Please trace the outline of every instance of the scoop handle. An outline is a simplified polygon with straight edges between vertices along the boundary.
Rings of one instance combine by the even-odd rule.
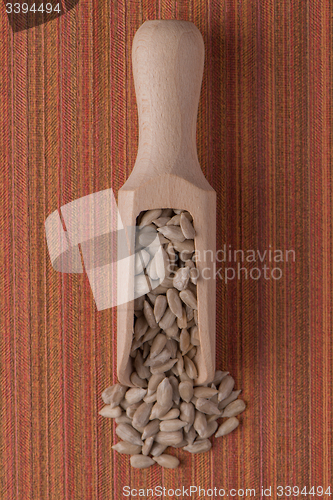
[[[204,63],[204,43],[201,33],[192,22],[173,20],[157,20],[155,21],[146,21],[137,31],[134,38],[132,56],[133,70],[139,117],[139,145],[137,158],[133,173],[139,173],[143,176],[166,173],[174,173],[183,177],[193,177],[194,170],[199,177],[203,176],[197,157],[196,142],[196,128],[197,114]]]

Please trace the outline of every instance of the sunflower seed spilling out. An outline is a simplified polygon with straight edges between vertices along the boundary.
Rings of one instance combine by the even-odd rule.
[[[166,454],[162,454],[157,457],[154,458],[154,459],[157,463],[163,467],[168,468],[176,468],[179,464],[179,460],[177,457]]]
[[[155,463],[154,460],[150,457],[142,454],[131,455],[130,462],[132,467],[141,469],[149,467]]]
[[[141,213],[137,219],[138,232],[136,238],[134,321],[131,354],[133,370],[130,378],[133,388],[118,383],[104,390],[101,396],[105,405],[99,412],[101,416],[116,419],[116,434],[121,440],[112,447],[117,452],[130,455],[131,466],[137,468],[147,468],[157,463],[164,468],[176,468],[179,464],[178,458],[164,452],[168,447],[181,448],[190,453],[203,453],[210,450],[212,444],[209,438],[214,434],[218,437],[227,435],[239,426],[238,415],[245,410],[245,402],[237,398],[241,391],[234,389],[235,382],[228,371],[216,371],[213,383],[196,386],[198,371],[196,355],[200,350],[200,326],[198,322],[196,283],[201,279],[196,265],[195,238],[197,229],[190,213],[181,209],[154,209]],[[153,251],[145,247],[159,240],[162,247]],[[152,280],[155,284],[152,290],[149,284]]]
[[[198,439],[192,444],[190,444],[184,447],[185,450],[193,454],[202,453],[210,450],[212,445],[211,446],[211,441],[208,440],[210,439]]]
[[[142,449],[141,451],[142,455],[148,456],[151,449],[154,441],[154,437],[152,436],[151,436],[144,441],[144,446],[143,444]]]
[[[243,400],[237,399],[236,400],[230,403],[226,407],[223,411],[223,412],[222,416],[226,418],[234,417],[238,415],[244,411],[246,406]]]
[[[116,450],[118,453],[131,455],[140,454],[142,446],[134,445],[128,442],[124,441],[119,441],[118,443],[112,446],[112,449]]]
[[[229,418],[221,424],[218,430],[215,435],[215,437],[219,437],[224,436],[228,434],[238,427],[239,423],[239,421],[236,417],[232,417],[230,418]]]

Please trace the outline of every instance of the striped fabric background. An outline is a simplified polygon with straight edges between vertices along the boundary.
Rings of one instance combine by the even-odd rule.
[[[199,485],[203,488],[255,488],[259,499],[261,486],[272,487],[272,498],[278,499],[277,486],[333,486],[332,481],[332,25],[333,5],[329,0],[145,0],[81,1],[72,11],[52,22],[14,35],[9,27],[3,2],[0,6],[0,95],[1,247],[0,284],[1,308],[0,497],[4,500],[74,500],[121,499],[124,484],[136,488]],[[217,280],[217,368],[230,370],[248,405],[240,426],[231,436],[214,441],[211,453],[195,456],[176,450],[183,466],[173,471],[154,467],[144,472],[130,469],[128,457],[113,453],[110,446],[117,441],[112,422],[99,416],[101,390],[116,380],[116,310],[97,312],[86,275],[56,273],[51,267],[43,227],[47,216],[61,206],[80,197],[111,187],[116,192],[131,172],[136,155],[138,131],[136,103],[131,68],[131,44],[135,32],[145,19],[191,19],[201,31],[205,40],[206,58],[197,129],[198,154],[203,170],[218,196],[218,247],[247,250],[295,250],[295,261],[277,263],[282,272],[282,279],[247,279]],[[263,262],[246,264],[249,269]]]

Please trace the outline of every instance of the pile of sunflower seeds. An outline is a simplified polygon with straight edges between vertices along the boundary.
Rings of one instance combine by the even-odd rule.
[[[175,468],[180,464],[177,457],[164,453],[167,447],[182,448],[191,453],[203,453],[211,448],[210,436],[218,437],[227,435],[239,426],[238,415],[243,412],[246,406],[243,400],[238,399],[241,390],[234,390],[234,380],[228,371],[216,371],[213,383],[197,386],[194,381],[199,374],[194,360],[199,343],[196,287],[199,277],[196,265],[196,257],[194,244],[195,232],[191,215],[187,211],[175,209],[157,209],[142,212],[137,219],[135,275],[134,325],[131,352],[133,370],[130,379],[134,387],[129,388],[118,383],[104,390],[102,398],[106,406],[99,412],[102,416],[116,419],[116,434],[121,440],[113,447],[117,452],[131,455],[130,462],[133,467],[146,468],[156,463],[167,468]],[[216,421],[222,417],[222,424]]]

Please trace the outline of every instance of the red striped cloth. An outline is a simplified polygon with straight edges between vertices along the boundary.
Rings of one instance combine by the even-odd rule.
[[[105,2],[81,0],[75,8],[55,21],[14,35],[9,28],[3,5],[0,18],[1,88],[0,138],[1,310],[1,416],[0,439],[1,498],[8,500],[66,499],[93,500],[122,498],[122,486],[136,488],[195,486],[206,488],[255,488],[259,499],[261,486],[272,487],[272,498],[278,498],[277,486],[332,486],[332,152],[332,3],[327,0],[302,0],[290,2],[267,0],[129,1]],[[156,466],[146,471],[131,470],[128,457],[114,453],[110,447],[116,440],[114,424],[98,415],[101,391],[116,379],[116,311],[97,312],[86,275],[63,275],[52,270],[45,239],[44,223],[47,216],[61,206],[80,197],[111,187],[116,192],[129,175],[135,161],[138,133],[137,115],[131,65],[131,44],[135,32],[145,19],[191,19],[201,31],[205,40],[206,58],[198,120],[197,140],[199,159],[206,177],[217,192],[218,249],[268,251],[295,250],[295,261],[274,263],[268,261],[243,264],[248,268],[280,267],[281,279],[245,279],[217,280],[217,368],[230,370],[248,406],[235,433],[214,441],[212,451],[199,457],[175,450],[183,465],[173,472]],[[225,267],[236,267],[236,263],[220,263],[224,273]]]

